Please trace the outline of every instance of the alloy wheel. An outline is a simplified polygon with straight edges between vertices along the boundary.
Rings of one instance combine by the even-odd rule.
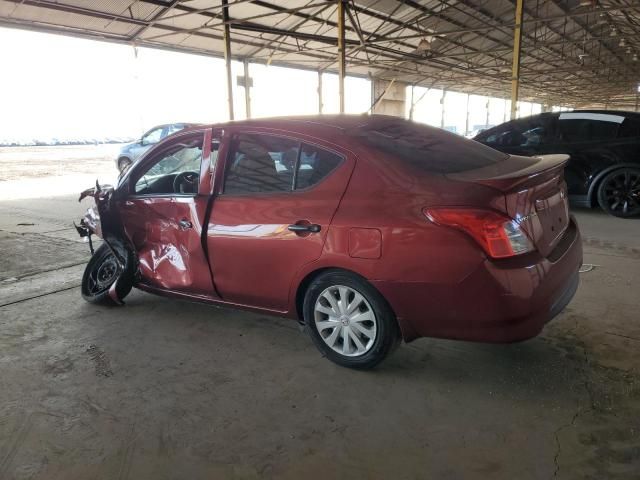
[[[603,187],[606,204],[611,212],[618,213],[627,216],[631,216],[640,213],[640,171],[630,170],[623,170],[618,173],[609,177]]]

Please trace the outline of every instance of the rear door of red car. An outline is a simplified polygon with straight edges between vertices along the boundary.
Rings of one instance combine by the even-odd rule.
[[[345,152],[330,144],[298,138],[286,134],[237,129],[227,133],[225,163],[223,173],[219,176],[208,229],[208,252],[217,289],[223,299],[233,303],[282,311],[286,310],[289,290],[293,277],[304,265],[317,259],[321,254],[328,229],[348,182],[355,160]]]
[[[209,267],[202,245],[201,238],[209,197],[209,158],[211,150],[211,130],[204,130],[196,132],[179,133],[161,144],[140,164],[135,166],[128,179],[129,193],[119,206],[123,226],[126,234],[133,244],[139,259],[139,267],[143,283],[152,287],[207,297],[216,297]],[[176,185],[177,175],[183,175],[185,181]]]

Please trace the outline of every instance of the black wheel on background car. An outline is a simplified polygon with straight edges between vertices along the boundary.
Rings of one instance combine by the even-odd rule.
[[[118,168],[120,172],[122,172],[132,164],[130,163],[132,163],[130,159],[126,157],[123,157],[118,160]]]
[[[322,274],[311,283],[306,292],[303,307],[305,324],[314,343],[321,352],[332,361],[342,366],[359,369],[369,369],[374,367],[386,357],[400,341],[400,334],[395,316],[386,301],[376,289],[359,276],[339,270],[332,270]]]
[[[121,255],[125,260],[124,269],[120,265],[112,251],[106,244],[102,244],[95,252],[92,256],[85,269],[82,280],[81,289],[82,296],[87,302],[97,304],[113,304],[115,303],[109,295],[109,290],[116,280],[122,275],[116,287],[116,292],[119,299],[123,299],[132,289],[134,277],[132,271],[133,261],[132,256],[125,248],[121,249]]]
[[[597,196],[600,207],[606,212],[614,216],[626,218],[640,215],[640,169],[634,168],[621,168],[606,175],[602,180],[598,188]]]

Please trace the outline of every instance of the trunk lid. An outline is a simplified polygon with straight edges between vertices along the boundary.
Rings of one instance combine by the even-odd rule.
[[[569,210],[566,184],[564,180],[564,167],[569,159],[569,155],[545,155],[533,157],[512,156],[508,159],[485,167],[446,175],[448,179],[488,186],[501,192],[504,196],[504,212],[521,226],[541,254],[547,256],[558,243],[569,224]]]

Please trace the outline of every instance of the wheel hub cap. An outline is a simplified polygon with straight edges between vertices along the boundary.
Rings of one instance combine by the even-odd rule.
[[[324,342],[334,351],[345,356],[361,356],[371,349],[376,338],[377,330],[377,319],[371,306],[364,296],[353,288],[339,285],[326,288],[319,296],[314,307],[314,319],[316,328]]]

